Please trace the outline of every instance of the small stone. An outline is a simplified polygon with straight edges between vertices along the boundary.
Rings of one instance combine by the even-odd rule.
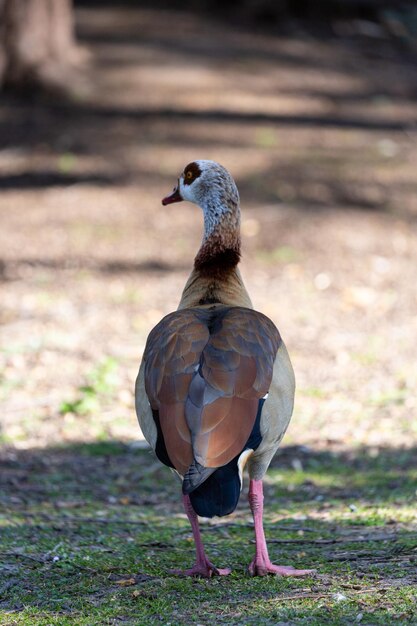
[[[343,594],[339,592],[332,595],[333,599],[337,602],[342,602],[347,600],[347,597]]]
[[[294,471],[301,472],[303,471],[303,466],[301,460],[297,458],[294,458],[291,463],[292,467],[293,467]]]
[[[328,289],[332,282],[332,277],[328,274],[323,272],[316,275],[314,279],[314,284],[317,289],[321,291]]]

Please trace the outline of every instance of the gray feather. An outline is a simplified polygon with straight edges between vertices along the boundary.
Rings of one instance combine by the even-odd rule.
[[[182,488],[183,494],[187,495],[193,491],[203,483],[211,474],[215,472],[217,468],[207,468],[203,466],[195,460],[190,466],[184,478]]]

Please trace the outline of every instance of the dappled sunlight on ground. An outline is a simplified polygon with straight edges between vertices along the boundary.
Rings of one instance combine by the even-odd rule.
[[[412,445],[417,436],[415,420],[417,371],[415,352],[417,333],[415,132],[413,125],[417,110],[413,88],[417,66],[387,41],[372,42],[256,34],[183,12],[82,9],[76,14],[80,41],[91,50],[94,88],[87,98],[73,104],[36,102],[33,106],[7,99],[0,105],[0,125],[5,147],[0,152],[0,273],[1,323],[0,384],[2,442],[22,448],[70,441],[118,438],[132,441],[140,436],[133,410],[133,385],[147,333],[161,316],[175,309],[201,237],[202,219],[197,208],[184,204],[163,209],[159,201],[172,187],[181,168],[194,157],[213,158],[225,164],[237,179],[242,201],[243,262],[242,271],[255,306],[276,321],[292,356],[298,382],[297,407],[285,442],[306,445]],[[172,35],[172,18],[181,30]]]
[[[237,511],[227,518],[200,521],[203,539],[211,558],[234,569],[227,581],[182,580],[169,574],[171,567],[183,567],[192,562],[193,544],[190,526],[182,510],[179,481],[146,451],[119,443],[102,442],[25,450],[3,449],[0,461],[0,517],[1,537],[0,624],[44,624],[139,623],[164,623],[193,624],[205,621],[228,624],[308,623],[316,626],[355,623],[360,613],[365,623],[385,626],[388,614],[399,624],[414,624],[415,608],[417,518],[415,511],[415,448],[400,453],[396,447],[320,451],[298,446],[281,448],[265,480],[265,531],[273,560],[317,569],[315,576],[302,579],[273,577],[251,579],[245,571],[254,551],[252,522],[247,501],[247,479]]]

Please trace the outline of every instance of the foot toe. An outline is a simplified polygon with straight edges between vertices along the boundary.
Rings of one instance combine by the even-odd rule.
[[[197,564],[190,569],[182,570],[177,569],[169,570],[171,574],[182,577],[190,576],[195,577],[210,578],[213,576],[225,576],[231,573],[231,568],[219,568],[215,567],[212,563],[209,562],[205,564]]]
[[[292,566],[279,566],[275,565],[270,562],[252,561],[249,567],[249,572],[251,576],[265,576],[269,574],[287,577],[300,577],[314,574],[317,571],[313,569],[297,569]]]

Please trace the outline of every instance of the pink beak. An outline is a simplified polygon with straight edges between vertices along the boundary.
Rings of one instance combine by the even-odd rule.
[[[166,206],[166,205],[174,203],[183,201],[183,199],[179,191],[179,183],[174,189],[172,194],[167,196],[162,199],[162,205]]]

